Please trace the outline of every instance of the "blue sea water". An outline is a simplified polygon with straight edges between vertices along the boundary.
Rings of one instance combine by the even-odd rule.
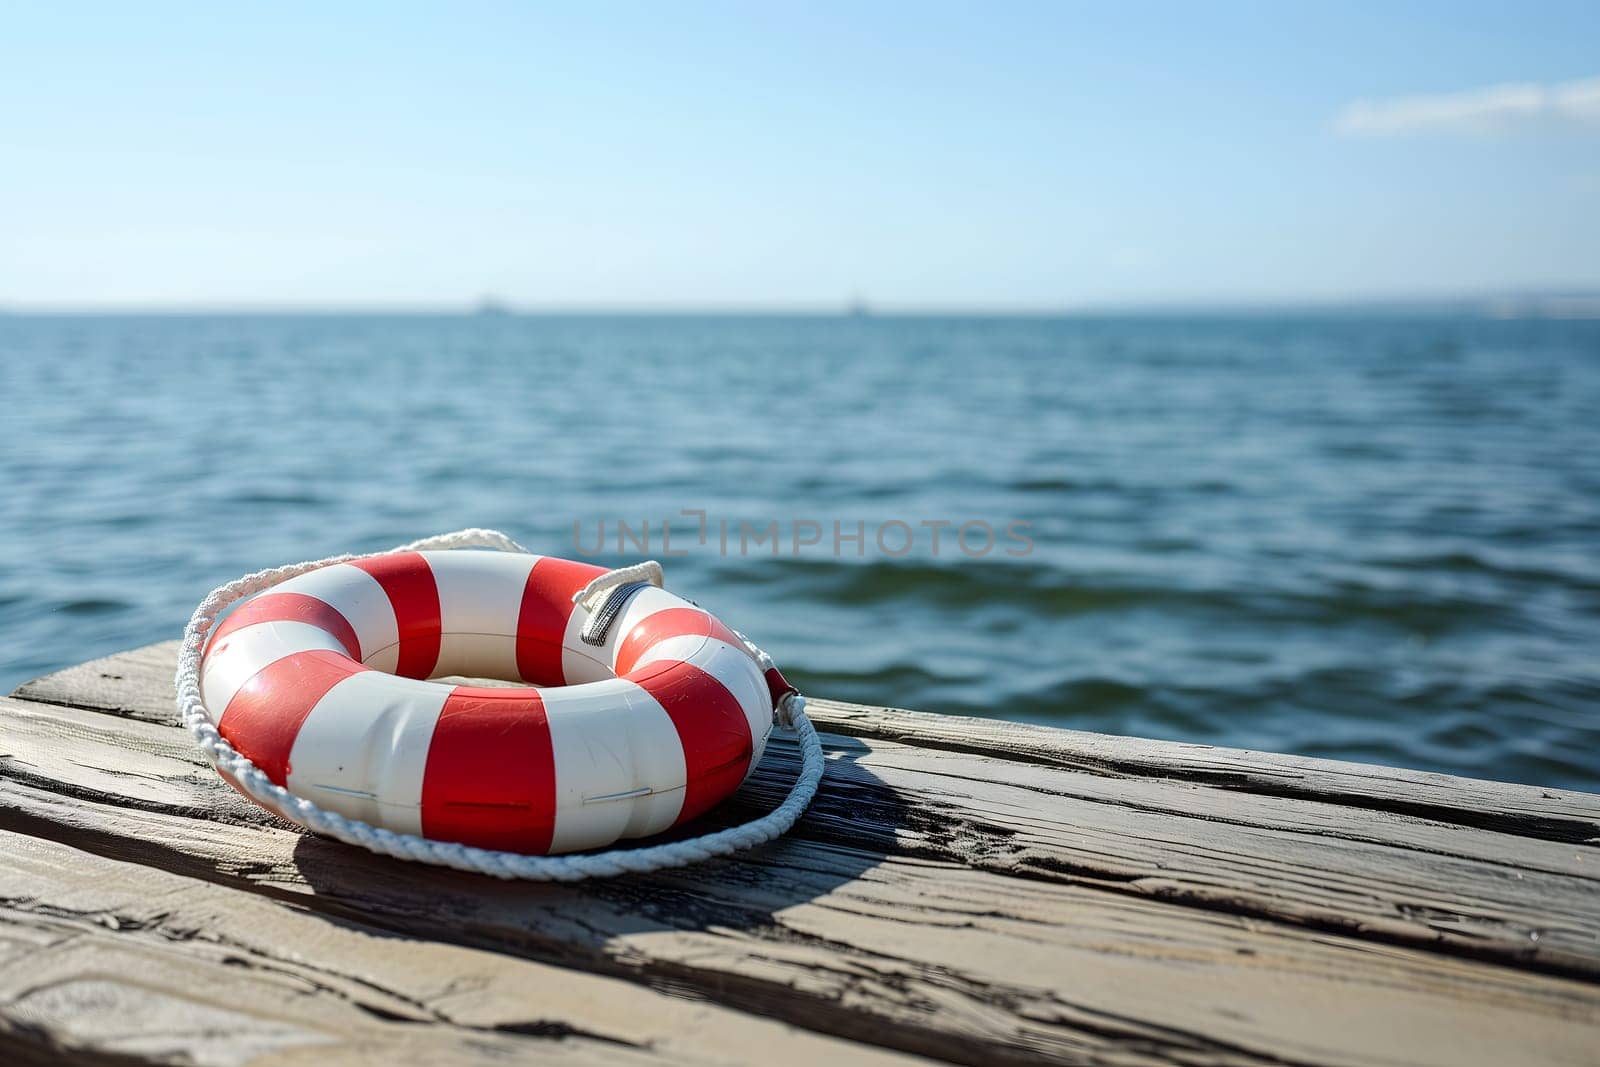
[[[807,691],[832,697],[1124,733],[1372,761],[1558,786],[1600,789],[1600,323],[1391,316],[1056,318],[510,316],[0,316],[0,691],[72,662],[175,635],[211,586],[266,565],[391,544],[463,525],[499,526],[540,552],[573,556],[607,538],[601,562],[663,558],[670,584],[760,640]],[[617,542],[619,520],[636,541],[650,523],[648,553]]]

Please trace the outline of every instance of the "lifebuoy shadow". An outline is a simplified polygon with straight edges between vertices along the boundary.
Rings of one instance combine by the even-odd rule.
[[[509,881],[395,860],[316,835],[303,836],[292,854],[299,873],[319,898],[319,907],[401,937],[451,941],[591,970],[623,970],[611,943],[632,934],[655,931],[755,930],[774,926],[774,913],[822,897],[861,878],[895,849],[896,830],[906,825],[906,807],[898,793],[860,762],[870,745],[856,738],[824,733],[825,774],[815,799],[795,827],[781,839],[735,855],[670,871],[564,884]],[[682,832],[685,837],[744,822],[770,811],[783,800],[801,766],[793,738],[774,736],[758,769],[731,799]]]

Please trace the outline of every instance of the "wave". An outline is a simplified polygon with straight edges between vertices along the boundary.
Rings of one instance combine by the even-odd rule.
[[[1496,562],[1476,552],[1458,550],[1445,552],[1366,557],[1359,561],[1364,566],[1409,572],[1484,576],[1515,583],[1543,585],[1558,588],[1600,591],[1600,577],[1565,569]]]
[[[56,611],[71,616],[92,616],[109,614],[130,610],[134,605],[122,600],[103,598],[79,598],[65,601],[56,606]]]
[[[1229,481],[1218,479],[1204,479],[1192,482],[1158,485],[1131,483],[1119,479],[1103,478],[1090,478],[1080,479],[1054,476],[1017,479],[1004,484],[1004,489],[1021,493],[1100,493],[1119,496],[1134,495],[1141,498],[1171,494],[1225,494],[1237,491],[1239,487]]]
[[[900,604],[947,611],[1007,608],[1054,619],[1098,613],[1156,610],[1185,616],[1276,624],[1333,624],[1377,621],[1413,633],[1436,634],[1507,616],[1518,609],[1502,602],[1411,587],[1391,588],[1355,580],[1299,580],[1293,589],[1185,585],[1179,580],[1157,581],[1078,576],[1038,562],[975,560],[966,565],[903,561],[850,561],[777,559],[758,567],[720,566],[713,571],[718,580],[733,584],[757,583],[782,587],[788,597],[821,605],[861,607]],[[1187,547],[1174,541],[1171,552]]]
[[[250,506],[293,507],[315,507],[325,505],[329,502],[327,498],[313,492],[301,490],[273,490],[247,489],[229,493],[223,502],[227,504]]]

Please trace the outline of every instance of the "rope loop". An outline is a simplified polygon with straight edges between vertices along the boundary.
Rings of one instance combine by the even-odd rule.
[[[366,557],[346,554],[262,570],[217,587],[199,604],[186,627],[180,647],[175,684],[178,715],[211,765],[237,782],[240,789],[263,806],[318,833],[391,857],[509,879],[569,882],[670,869],[728,855],[772,841],[791,829],[814,797],[823,776],[824,760],[817,731],[804,712],[805,701],[797,691],[785,694],[774,714],[779,725],[794,730],[803,764],[786,799],[770,813],[743,824],[688,839],[649,846],[568,855],[540,856],[481,848],[391,831],[326,809],[272,782],[248,757],[234,749],[219,732],[200,694],[200,667],[206,636],[228,605],[311,570]],[[478,547],[525,554],[528,550],[498,530],[471,528],[413,541],[389,551],[418,551]],[[773,662],[767,654],[739,633],[740,638],[765,671]]]

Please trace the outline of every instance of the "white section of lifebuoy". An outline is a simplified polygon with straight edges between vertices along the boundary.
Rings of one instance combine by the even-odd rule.
[[[542,690],[556,768],[556,819],[551,851],[566,852],[603,844],[619,839],[660,832],[671,826],[681,810],[686,780],[684,755],[675,725],[657,701],[632,681],[612,678],[581,685]]]
[[[311,596],[326,603],[340,613],[355,631],[360,642],[363,662],[375,670],[392,673],[397,667],[399,638],[395,614],[388,597],[380,584],[366,572],[350,564],[338,564],[305,573],[274,587],[272,592],[293,592]]]
[[[572,685],[604,680],[614,676],[607,662],[602,662],[600,648],[586,644],[581,636],[589,620],[589,613],[579,604],[574,609],[569,617],[563,637],[561,662],[563,676],[567,685]]]
[[[291,753],[287,788],[345,816],[408,833],[422,833],[420,806],[426,762],[434,727],[451,688],[368,670],[340,681],[321,698],[301,725]]]
[[[499,553],[422,552],[433,572],[439,597],[442,629],[437,675],[457,675],[509,679],[518,678],[516,640],[519,611],[529,574],[540,556]]]

